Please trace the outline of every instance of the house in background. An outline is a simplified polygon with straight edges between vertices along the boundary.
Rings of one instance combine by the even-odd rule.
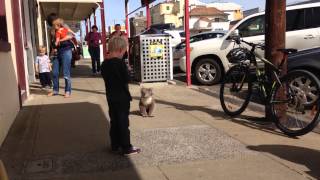
[[[195,30],[201,31],[204,30],[229,30],[228,14],[225,13],[213,7],[209,7],[199,6],[201,7],[196,7],[190,10],[190,29]]]
[[[213,7],[219,9],[219,10],[224,12],[224,13],[228,14],[228,19],[229,21],[233,21],[243,19],[243,15],[242,8],[241,6],[235,3],[220,2],[218,3],[211,3],[207,4],[207,7]]]
[[[175,25],[175,27],[179,27],[183,26],[183,24],[180,18],[181,14],[181,12],[180,1],[167,1],[158,4],[152,7],[151,8],[151,16],[152,24],[166,24],[171,23]]]
[[[168,0],[151,7],[152,24],[159,24],[172,23],[178,28],[184,26],[184,0]],[[189,7],[190,13],[195,9],[202,8],[214,8],[227,15],[227,18],[223,17],[225,19],[229,21],[233,21],[242,19],[243,17],[242,7],[235,3],[205,3],[198,0],[189,0]],[[200,10],[200,13],[204,11],[204,14],[197,13],[197,17],[192,20],[191,24],[195,24],[194,19],[199,19],[199,16],[203,17],[200,20],[204,22],[199,22],[196,24],[203,24],[208,23],[212,22],[218,25],[215,26],[225,26],[226,23],[220,23],[226,20],[220,21],[212,21],[212,17],[207,17],[209,15],[206,14],[206,10]],[[211,21],[209,22],[204,18],[206,17]],[[211,11],[213,10],[208,10]]]
[[[133,17],[131,17],[129,21],[130,23],[130,37],[132,37],[140,33],[145,30],[146,26],[146,16],[143,15],[143,11],[140,11],[140,13],[138,13]]]
[[[256,8],[254,8],[243,11],[244,18],[245,17],[247,17],[253,14],[259,13],[260,12],[260,8],[258,7]]]

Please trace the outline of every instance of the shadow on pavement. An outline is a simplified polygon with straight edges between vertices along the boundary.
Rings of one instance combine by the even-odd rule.
[[[0,159],[2,159],[7,169],[10,179],[54,179],[109,179],[126,179],[139,180],[141,179],[135,169],[135,167],[130,158],[119,155],[110,152],[109,127],[109,123],[104,112],[98,104],[83,102],[78,103],[72,103],[41,105],[25,106],[19,113],[6,138],[0,150]],[[121,170],[122,173],[112,173]]]
[[[319,169],[320,161],[320,151],[318,150],[311,149],[302,147],[283,145],[261,145],[257,146],[249,146],[247,147],[248,149],[256,151],[269,153],[276,156],[280,158],[288,161],[306,166],[309,169],[306,173],[316,179],[320,179],[320,173]]]
[[[210,115],[215,118],[220,118],[217,120],[229,120],[234,123],[254,129],[255,129],[266,132],[272,134],[287,137],[287,136],[281,133],[276,131],[272,122],[265,121],[262,119],[258,117],[248,116],[244,115],[240,115],[236,118],[232,118],[228,116],[222,111],[217,110],[210,108],[206,106],[191,106],[189,105],[166,101],[158,99],[155,101],[160,104],[171,106],[177,109],[177,110],[186,111],[199,111],[204,112]],[[137,100],[141,99],[138,97],[133,97],[133,99]],[[134,115],[137,115],[137,112],[133,112]]]

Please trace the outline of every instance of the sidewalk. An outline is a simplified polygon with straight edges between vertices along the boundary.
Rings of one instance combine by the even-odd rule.
[[[293,180],[304,179],[320,179],[319,167],[320,163],[320,135],[313,133],[295,139],[284,136],[270,124],[252,120],[263,116],[260,112],[247,111],[239,118],[231,119],[222,112],[218,98],[203,93],[195,88],[187,88],[183,86],[157,84],[153,85],[157,102],[156,110],[153,118],[143,118],[139,115],[138,104],[140,89],[138,85],[133,84],[129,87],[134,99],[131,105],[130,125],[132,137],[132,144],[142,148],[142,153],[134,156],[124,157],[109,153],[108,120],[108,110],[104,92],[104,84],[102,78],[90,76],[89,61],[82,61],[73,72],[73,93],[71,99],[64,99],[63,96],[49,97],[35,85],[32,86],[32,96],[20,113],[0,150],[0,156],[6,167],[11,179],[24,180],[182,180],[245,179],[274,180],[287,179]]]

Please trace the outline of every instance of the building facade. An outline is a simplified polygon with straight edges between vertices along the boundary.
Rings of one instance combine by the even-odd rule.
[[[30,93],[29,88],[29,83],[34,81],[34,68],[33,64],[36,50],[34,49],[36,41],[36,30],[32,25],[35,20],[34,13],[29,12],[33,12],[38,10],[34,5],[35,1],[9,0],[0,0],[0,21],[1,26],[0,37],[0,81],[1,85],[0,90],[0,144],[2,143],[8,132],[14,120],[22,105],[27,99]]]
[[[61,17],[73,21],[81,21],[92,14],[92,10],[98,8],[98,3],[102,0],[0,0],[0,84],[0,145],[1,145],[7,134],[18,113],[30,96],[30,84],[36,81],[34,64],[37,53],[37,48],[41,45],[48,45],[48,28],[44,18],[51,13],[56,13]],[[66,3],[61,5],[60,3]]]
[[[228,14],[225,13],[213,7],[209,7],[201,6],[200,7],[196,7],[190,10],[190,19],[189,21],[190,25],[190,29],[197,30],[227,30],[229,27],[228,18]]]
[[[164,2],[163,2],[156,5],[151,8],[152,25],[153,24],[158,24],[173,23],[178,29],[178,27],[182,27],[184,24],[184,0],[169,0]],[[239,5],[235,3],[209,3],[207,4],[202,2],[198,0],[190,0],[189,3],[189,11],[191,12],[193,9],[198,8],[208,8],[206,9],[214,8],[222,12],[227,15],[227,20],[229,21],[233,21],[242,19],[243,17],[242,7]],[[213,19],[205,14],[201,14],[202,19],[205,21],[204,18]],[[194,18],[190,17],[191,24],[194,24],[194,21],[198,18]]]
[[[152,24],[162,24],[171,23],[175,25],[177,27],[181,27],[183,24],[180,18],[181,10],[180,5],[180,1],[168,1],[170,2],[166,2],[160,3],[152,7],[151,8],[151,16]]]
[[[130,25],[129,28],[130,26],[130,37],[133,37],[138,34],[144,31],[146,27],[146,21],[147,21],[145,16],[143,15],[143,11],[140,11],[140,13],[138,13],[133,17],[131,17],[129,21]]]
[[[243,14],[242,7],[239,5],[235,3],[226,3],[220,2],[222,3],[210,3],[205,6],[209,7],[213,7],[219,9],[219,10],[224,12],[224,13],[228,14],[228,20],[230,21],[234,21],[238,20],[243,19]]]

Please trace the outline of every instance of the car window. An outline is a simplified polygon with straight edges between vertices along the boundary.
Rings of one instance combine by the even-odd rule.
[[[263,35],[264,34],[265,26],[265,20],[264,15],[260,15],[262,16],[257,16],[250,19],[249,19],[241,24],[238,28],[239,32],[242,37],[248,37],[252,36]]]
[[[286,28],[287,26],[287,31],[291,31],[300,30],[305,28],[305,24],[304,20],[305,16],[305,9],[299,9],[297,10],[293,10],[287,11],[287,15],[286,21],[287,19]]]
[[[319,21],[320,15],[320,7],[315,7],[311,9],[313,9],[312,21],[313,27],[314,28],[320,27],[320,19]]]
[[[313,15],[313,8],[308,8],[306,9],[305,10],[305,17],[311,17],[309,18],[305,18],[305,23],[304,21],[305,28],[312,28],[313,26],[313,17],[312,19]]]

